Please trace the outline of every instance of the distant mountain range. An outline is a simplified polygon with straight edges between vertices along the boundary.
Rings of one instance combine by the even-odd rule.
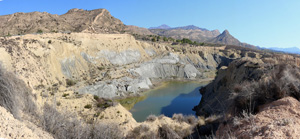
[[[163,24],[157,27],[151,27],[148,29],[171,29],[171,27],[165,24]]]
[[[265,48],[263,49],[268,49],[279,52],[282,52],[296,54],[300,54],[300,49],[297,47],[282,48],[274,47],[270,47],[272,48]]]
[[[204,28],[196,27],[198,26],[191,25],[180,27],[174,27],[172,28],[166,25],[162,25],[158,27],[153,27],[149,28],[150,31],[155,34],[162,36],[171,37],[176,39],[180,39],[187,38],[193,41],[202,42],[206,42],[216,37],[221,34],[220,33],[219,30],[214,30],[210,31]]]
[[[239,46],[250,47],[254,48],[255,46],[245,43],[240,42],[240,41],[231,35],[227,29],[220,34],[219,30],[211,30],[211,31],[205,28],[201,28],[193,25],[191,25],[180,27],[175,27],[171,28],[170,26],[164,24],[162,25],[157,27],[153,27],[149,28],[150,31],[155,34],[162,36],[171,37],[177,39],[181,39],[185,38],[189,39],[193,41],[202,42],[213,43],[229,45],[234,45]]]
[[[175,29],[176,31],[176,29],[191,30],[195,30],[210,31],[205,28],[201,28],[193,25],[184,26],[180,27],[171,27],[165,24],[163,24],[157,27],[151,27],[149,28],[150,30],[153,29],[151,30],[156,29],[170,30]]]

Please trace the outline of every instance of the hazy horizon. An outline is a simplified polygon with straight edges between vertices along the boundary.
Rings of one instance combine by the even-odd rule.
[[[279,47],[283,48],[290,47],[300,47],[300,39],[298,39],[298,32],[300,32],[300,20],[297,15],[300,15],[300,1],[293,0],[289,1],[273,0],[258,1],[260,0],[244,1],[231,0],[225,1],[215,1],[193,0],[188,2],[184,2],[177,0],[172,0],[158,1],[160,0],[147,1],[131,0],[133,1],[110,0],[102,0],[98,1],[92,0],[87,1],[71,0],[60,1],[56,0],[43,2],[36,0],[27,1],[17,0],[2,0],[0,3],[0,15],[5,15],[17,12],[34,12],[32,11],[48,12],[52,14],[65,14],[69,9],[76,8],[90,10],[95,9],[104,8],[110,11],[111,15],[119,19],[126,25],[133,25],[146,28],[158,26],[162,24],[166,24],[173,27],[193,25],[210,30],[218,29],[221,32],[226,29],[236,38],[243,42],[262,47]]]

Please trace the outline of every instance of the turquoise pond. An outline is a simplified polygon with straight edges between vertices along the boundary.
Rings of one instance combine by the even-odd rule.
[[[201,99],[201,94],[199,93],[199,89],[204,86],[208,84],[208,82],[188,82],[170,81],[172,82],[167,82],[163,85],[157,88],[158,89],[153,89],[146,92],[145,93],[146,97],[147,98],[137,103],[136,103],[130,111],[135,119],[139,122],[145,121],[147,117],[152,114],[157,115],[157,116],[163,114],[166,116],[171,117],[175,113],[181,113],[184,115],[195,115],[195,112],[193,111],[192,110],[194,106],[198,105]]]

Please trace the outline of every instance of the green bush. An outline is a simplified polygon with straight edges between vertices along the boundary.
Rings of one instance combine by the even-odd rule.
[[[40,28],[37,32],[38,34],[42,34],[43,32]]]
[[[154,37],[150,40],[152,40],[152,42],[156,42],[156,38]]]
[[[88,104],[84,106],[84,108],[89,109],[93,108],[92,107],[92,105],[90,104]]]
[[[98,104],[97,102],[97,107],[100,108],[107,108],[111,106],[107,103],[103,103],[105,104],[99,102]]]
[[[94,95],[94,99],[97,100],[100,98],[96,95]]]
[[[76,84],[76,81],[70,79],[66,79],[66,82],[67,86],[72,86]]]
[[[57,102],[57,106],[60,106],[62,104],[59,102]]]
[[[102,67],[98,67],[97,66],[98,70],[102,70],[106,68]]]
[[[165,41],[165,42],[169,40],[167,39],[169,38],[163,37],[163,41]]]
[[[12,36],[9,32],[6,36],[8,37]]]
[[[62,96],[62,97],[66,97],[70,95],[68,93],[64,93]]]

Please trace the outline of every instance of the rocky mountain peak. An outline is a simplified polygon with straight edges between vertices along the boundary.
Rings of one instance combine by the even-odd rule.
[[[225,35],[230,35],[229,31],[227,29],[223,31],[222,34]]]
[[[227,44],[232,45],[241,46],[241,42],[237,39],[232,36],[229,32],[228,30],[225,30],[221,33],[223,34],[218,35],[217,37],[210,40],[209,42],[214,43],[223,44]]]

